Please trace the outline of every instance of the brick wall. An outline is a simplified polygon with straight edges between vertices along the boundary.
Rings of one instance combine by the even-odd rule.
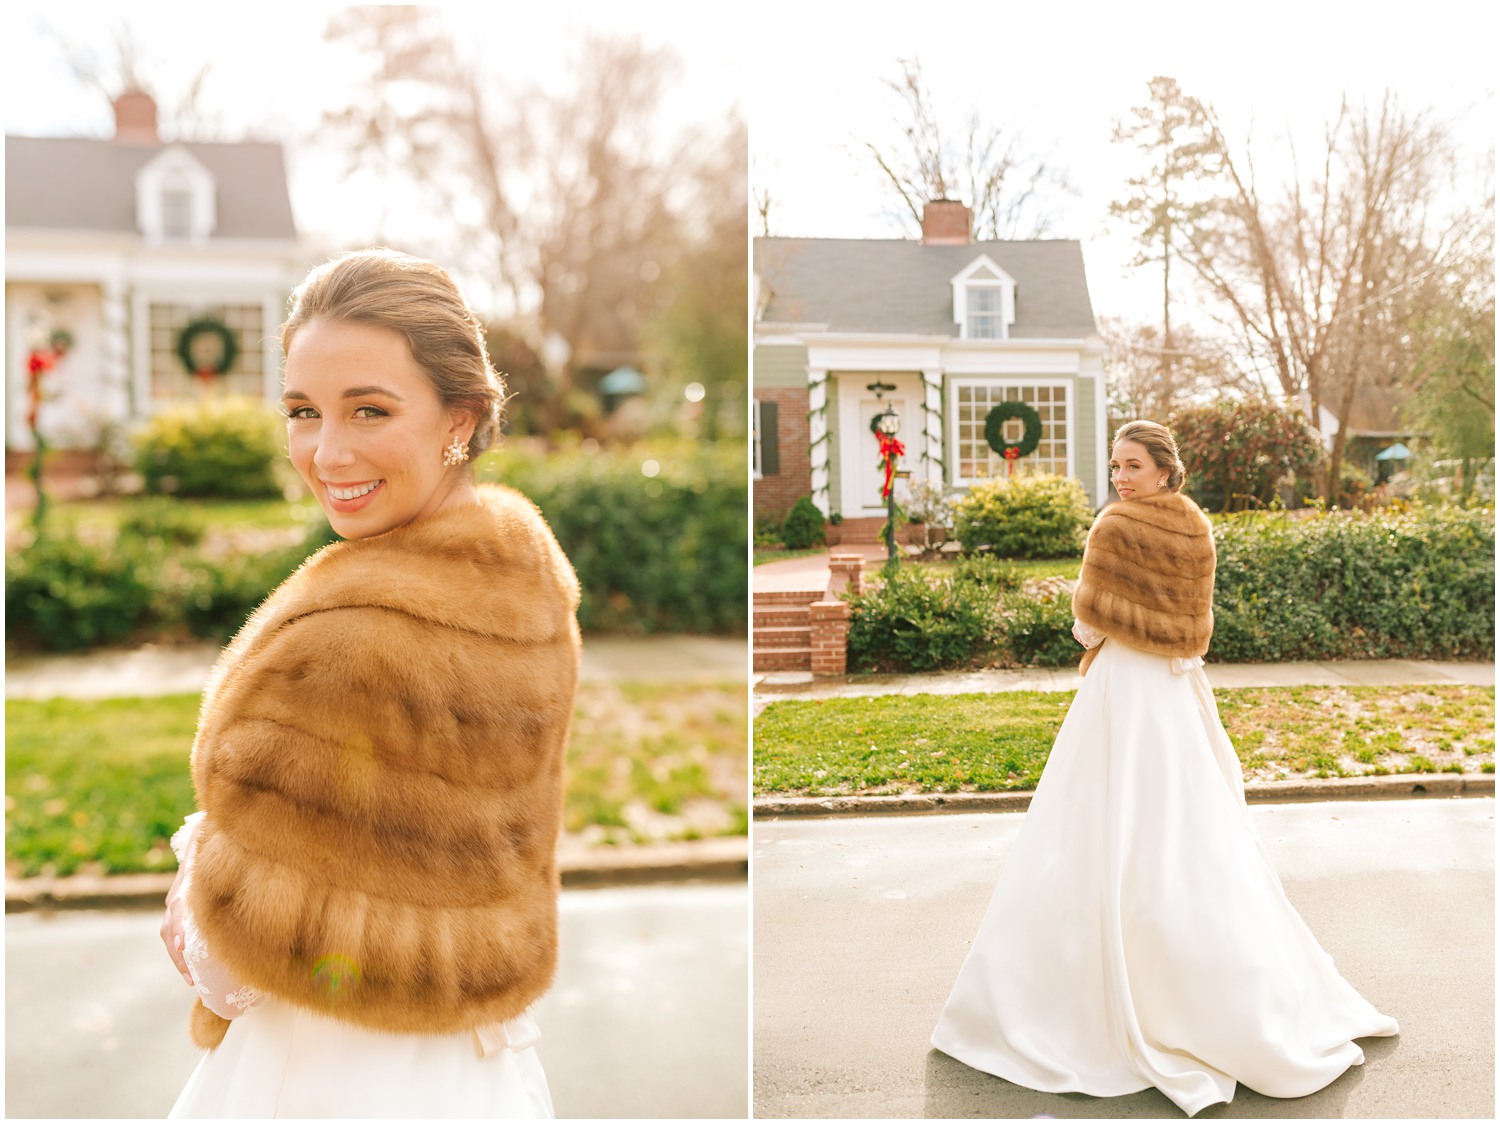
[[[777,472],[763,476],[753,482],[753,508],[756,516],[784,517],[796,500],[811,491],[808,414],[808,392],[805,386],[796,388],[776,387],[756,387],[754,397],[759,401],[775,403],[777,416]]]

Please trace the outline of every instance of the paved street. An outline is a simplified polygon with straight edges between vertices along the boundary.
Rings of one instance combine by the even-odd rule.
[[[1116,1099],[1034,1093],[964,1066],[930,1048],[927,1040],[1021,822],[1019,814],[993,814],[756,821],[754,838],[755,1112],[758,1117],[1181,1117],[1180,1112],[1155,1089]],[[1364,1040],[1366,1061],[1317,1094],[1296,1100],[1274,1100],[1240,1087],[1232,1103],[1206,1109],[1198,1118],[1494,1117],[1494,799],[1436,799],[1256,806],[1250,812],[1293,902],[1349,981],[1379,1009],[1401,1022],[1400,1038]]]
[[[747,1104],[747,893],[743,883],[564,892],[562,900],[563,959],[556,985],[535,1011],[543,1036],[539,1048],[559,1117],[744,1117]],[[159,912],[14,914],[6,918],[6,1115],[10,1117],[164,1117],[199,1058],[185,1035],[191,994],[172,969],[157,935]]]

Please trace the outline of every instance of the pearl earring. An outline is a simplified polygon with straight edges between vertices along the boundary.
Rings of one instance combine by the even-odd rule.
[[[443,464],[450,467],[466,462],[470,458],[466,445],[459,437],[455,436],[449,446],[446,447],[443,453]]]

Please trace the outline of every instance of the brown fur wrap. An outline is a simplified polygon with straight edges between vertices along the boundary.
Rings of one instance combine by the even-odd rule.
[[[1183,494],[1169,491],[1114,503],[1101,511],[1088,535],[1079,581],[1073,593],[1073,613],[1082,622],[1131,647],[1162,655],[1192,657],[1206,654],[1213,629],[1213,592],[1216,557],[1211,523],[1195,503]],[[1079,670],[1085,674],[1098,650],[1098,646],[1086,652]]]
[[[479,505],[463,504],[370,539],[336,543],[319,552],[270,595],[223,653],[206,687],[191,763],[199,806],[204,809],[188,901],[211,951],[247,983],[295,1005],[366,1027],[402,1033],[448,1033],[514,1017],[546,992],[557,958],[557,842],[561,827],[564,758],[580,657],[577,579],[536,507],[511,489],[483,487]],[[195,1042],[211,1049],[228,1025],[200,1005],[191,1022]]]

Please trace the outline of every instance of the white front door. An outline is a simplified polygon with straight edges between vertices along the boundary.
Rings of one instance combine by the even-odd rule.
[[[871,428],[873,419],[892,406],[900,421],[897,438],[905,448],[905,453],[898,461],[897,469],[911,471],[919,464],[923,443],[918,377],[909,375],[839,373],[840,418],[839,450],[843,515],[847,517],[885,515],[887,503],[881,494],[884,478],[878,439]],[[867,386],[878,381],[897,388],[893,391],[883,391],[879,398]],[[907,480],[897,480],[895,489],[898,502],[904,501],[907,493]]]

